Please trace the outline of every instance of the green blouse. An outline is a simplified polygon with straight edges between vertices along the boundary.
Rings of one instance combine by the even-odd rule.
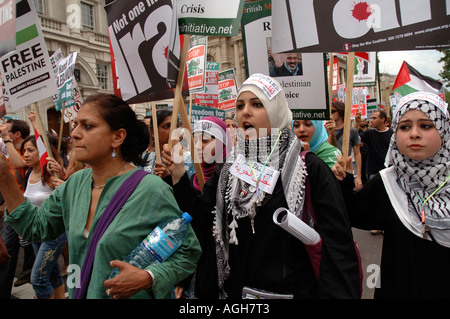
[[[88,168],[79,171],[71,176],[67,181],[55,189],[48,199],[38,208],[34,206],[27,200],[18,207],[6,217],[5,221],[13,227],[25,240],[34,241],[46,241],[57,238],[63,231],[67,233],[69,248],[69,263],[76,269],[81,270],[88,246],[99,219],[113,196],[125,179],[132,174],[133,170],[122,175],[108,179],[99,199],[88,238],[83,235],[88,215],[91,197],[92,183],[92,170]],[[113,267],[108,263],[115,259],[122,260],[158,225],[167,219],[181,216],[181,212],[173,195],[172,189],[161,179],[154,175],[146,175],[111,223],[98,243],[92,274],[87,293],[87,298],[92,299],[111,298],[105,294],[106,287],[102,284],[108,278]],[[201,253],[200,245],[191,226],[189,226],[186,239],[176,252],[167,260],[160,264],[148,266],[147,270],[151,270],[155,277],[153,289],[140,291],[134,298],[171,298],[172,287],[195,271],[196,265]],[[77,274],[69,272],[68,281],[73,280]],[[69,287],[69,297],[73,296],[74,288]]]

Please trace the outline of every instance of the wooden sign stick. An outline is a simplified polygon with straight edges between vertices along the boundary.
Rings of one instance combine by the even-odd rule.
[[[202,191],[205,181],[203,173],[197,152],[195,150],[194,137],[193,139],[192,129],[189,120],[184,102],[182,96],[182,86],[184,77],[187,54],[188,48],[189,50],[190,35],[185,34],[184,39],[183,46],[180,59],[180,66],[178,74],[177,82],[175,90],[174,103],[172,115],[172,119],[169,138],[169,145],[172,150],[172,140],[171,142],[172,133],[176,126],[178,114],[180,114],[182,122],[183,127],[189,131],[190,135],[190,146],[191,156],[193,160],[194,166],[198,181],[201,192]]]
[[[183,102],[182,93],[182,87],[184,78],[186,62],[187,54],[188,48],[189,50],[190,35],[186,34],[185,33],[184,38],[183,45],[180,57],[180,63],[177,81],[174,93],[174,102],[172,115],[172,119],[170,128],[169,141],[169,146],[172,150],[172,143],[171,138],[173,130],[177,127],[179,108],[180,104]]]
[[[58,139],[58,154],[60,154],[61,146],[62,142],[62,138],[64,122],[64,117],[65,105],[65,101],[63,101],[62,109],[61,110],[60,125],[60,129]]]
[[[353,84],[354,63],[355,56],[354,52],[349,52],[347,58],[347,79],[346,88],[345,107],[344,126],[343,130],[342,151],[342,158],[344,161],[344,171],[346,168],[346,159],[348,158],[349,144],[350,131],[351,113],[352,104]]]
[[[152,101],[151,104],[152,122],[155,145],[156,162],[161,163],[160,147],[159,142],[158,124],[157,122],[156,107],[155,102]]]

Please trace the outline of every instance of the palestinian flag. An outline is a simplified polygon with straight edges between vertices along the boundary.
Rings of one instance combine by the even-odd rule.
[[[44,143],[42,139],[38,133],[36,129],[35,131],[35,135],[36,143],[39,154],[40,161],[41,171],[43,171],[43,168],[47,162],[47,160],[48,154]]]
[[[428,92],[433,93],[438,95],[442,93],[443,84],[439,81],[423,75],[403,60],[403,63],[397,76],[394,84],[392,90],[394,92],[396,92],[403,96],[417,91]]]

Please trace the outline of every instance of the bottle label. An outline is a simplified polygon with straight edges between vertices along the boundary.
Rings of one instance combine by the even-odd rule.
[[[142,243],[145,249],[155,257],[155,259],[162,263],[164,261],[178,248],[161,229],[158,225],[147,237],[146,237]]]

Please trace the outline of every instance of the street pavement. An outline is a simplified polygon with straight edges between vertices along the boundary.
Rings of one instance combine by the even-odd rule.
[[[379,267],[381,258],[381,247],[383,239],[383,234],[373,235],[368,231],[353,229],[354,238],[358,246],[361,257],[362,268],[363,272],[363,286],[362,299],[373,299],[374,290],[372,278],[374,273],[374,265]],[[17,299],[33,299],[35,295],[31,284],[28,283],[19,287],[13,287],[12,292],[12,298]],[[16,276],[19,273],[22,266],[21,260],[23,260],[22,253],[22,249],[20,249],[19,258],[17,267]]]
[[[374,289],[375,284],[373,277],[377,275],[374,272],[374,268],[379,270],[381,259],[381,250],[383,239],[383,235],[381,234],[373,235],[368,231],[353,228],[354,239],[357,243],[361,258],[361,262],[363,273],[363,280],[362,284],[363,288],[362,295],[362,299],[373,299],[375,288]]]

